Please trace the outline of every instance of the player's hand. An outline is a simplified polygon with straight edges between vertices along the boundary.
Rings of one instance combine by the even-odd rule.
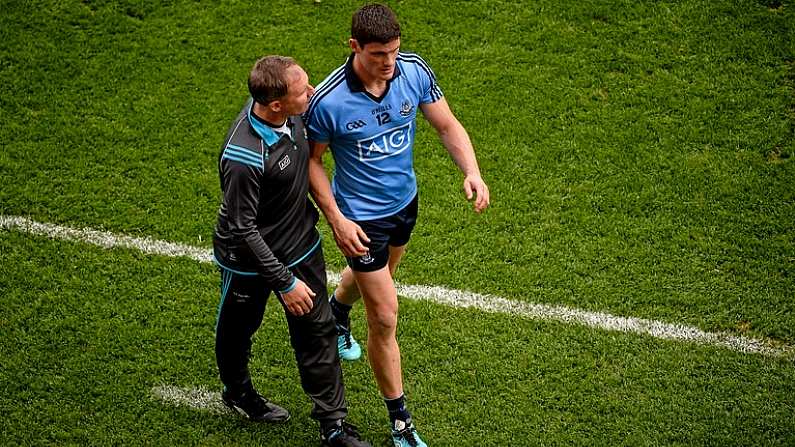
[[[313,298],[316,294],[302,281],[296,278],[297,284],[291,291],[280,294],[284,307],[294,316],[301,316],[310,312],[313,307]]]
[[[474,212],[479,213],[489,206],[490,200],[488,187],[479,175],[468,175],[464,180],[463,187],[467,200],[473,200]]]
[[[345,256],[350,257],[355,257],[362,256],[370,250],[365,244],[371,242],[366,234],[358,224],[344,217],[341,217],[331,225],[337,245]]]

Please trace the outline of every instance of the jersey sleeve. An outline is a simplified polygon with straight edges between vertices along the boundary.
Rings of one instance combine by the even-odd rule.
[[[420,104],[427,104],[436,102],[444,96],[437,82],[434,72],[426,62],[419,55],[413,54],[406,54],[407,60],[411,62],[415,69],[415,73],[421,92]]]
[[[228,146],[220,162],[223,181],[223,200],[226,205],[229,228],[235,239],[244,241],[254,260],[257,272],[277,291],[284,292],[289,291],[294,285],[295,279],[290,271],[275,256],[257,229],[256,223],[260,192],[260,182],[263,174],[262,167],[256,165],[250,152],[243,153],[239,150],[230,150]]]
[[[319,143],[329,143],[333,136],[333,121],[328,112],[319,101],[318,103],[310,103],[310,107],[303,116],[307,134],[308,140]]]

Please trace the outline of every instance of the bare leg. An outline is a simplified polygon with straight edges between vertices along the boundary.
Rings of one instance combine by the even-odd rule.
[[[359,290],[354,279],[353,273],[350,267],[345,267],[341,275],[341,279],[334,292],[334,295],[337,300],[343,304],[350,306],[360,299],[360,294]]]
[[[368,325],[368,357],[375,376],[375,379],[384,398],[391,399],[399,397],[403,394],[400,352],[396,337],[398,305],[396,290],[389,268],[385,267],[373,272],[354,272],[355,279],[364,299]]]
[[[351,306],[360,299],[361,294],[355,281],[353,273],[350,267],[346,267],[341,274],[341,280],[334,292],[334,295],[339,302]],[[394,278],[397,268],[406,250],[406,245],[397,247],[389,246],[389,258],[388,263],[391,276]]]

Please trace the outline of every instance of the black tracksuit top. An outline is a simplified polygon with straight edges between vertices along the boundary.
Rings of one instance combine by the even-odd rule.
[[[224,268],[244,274],[260,274],[275,291],[284,291],[292,288],[295,278],[287,268],[298,263],[320,246],[320,236],[316,228],[319,215],[308,195],[308,173],[309,149],[301,116],[290,116],[288,122],[293,138],[274,131],[253,114],[250,98],[230,128],[221,150],[218,164],[223,200],[219,210],[213,242],[215,260]]]

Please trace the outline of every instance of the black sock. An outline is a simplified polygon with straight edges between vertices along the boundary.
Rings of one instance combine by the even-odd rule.
[[[386,404],[392,426],[394,427],[396,419],[409,423],[411,419],[411,416],[405,405],[405,395],[401,395],[400,397],[393,399],[384,399],[385,404]]]
[[[329,301],[336,323],[346,328],[350,328],[349,314],[352,308],[352,306],[339,302],[333,293]]]

